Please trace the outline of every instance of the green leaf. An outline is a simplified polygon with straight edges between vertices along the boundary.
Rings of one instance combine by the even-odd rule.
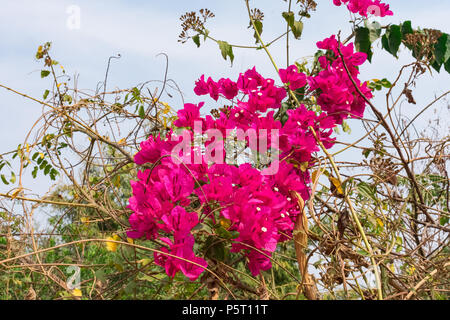
[[[288,25],[292,28],[293,25],[295,20],[295,17],[293,12],[283,12],[282,15],[283,17],[286,21]]]
[[[397,58],[398,58],[397,54],[402,40],[402,34],[400,26],[396,25],[391,25],[389,29],[386,32],[382,39],[382,42],[383,48],[393,55]]]
[[[50,92],[49,90],[45,90],[44,95],[43,93],[43,98],[44,100],[47,99],[48,96]]]
[[[303,31],[303,23],[300,21],[295,21],[295,17],[294,13],[290,11],[291,12],[283,12],[282,15],[291,29],[293,34],[296,39],[299,39]]]
[[[232,47],[228,42],[224,41],[218,41],[218,44],[221,51],[221,53],[224,59],[227,60],[227,57],[229,57],[232,65],[234,59],[234,55],[233,52]]]
[[[42,170],[47,166],[48,162],[45,160],[43,160],[40,164],[39,169]]]
[[[257,20],[253,22],[255,23],[254,24],[260,36],[261,36],[261,35],[263,31],[263,25],[261,21]],[[260,42],[259,41],[258,36],[256,30],[254,33],[254,37],[256,40],[255,44],[256,43]]]
[[[41,73],[41,78],[43,78],[47,77],[50,73],[50,71],[46,70],[42,70]]]
[[[4,175],[2,174],[0,177],[2,181],[5,185],[9,185],[9,183],[6,179]]]
[[[365,158],[369,158],[368,157],[370,154],[372,150],[370,149],[365,149],[362,151],[362,155],[363,154]]]
[[[35,166],[32,172],[32,177],[35,178],[36,178],[38,172],[38,168],[39,167]]]
[[[196,35],[192,37],[193,42],[198,46],[196,47],[200,47],[200,39],[199,34]]]
[[[360,52],[366,53],[369,61],[370,63],[373,55],[371,48],[370,32],[369,28],[364,28],[360,27],[355,30],[355,46],[357,51]]]
[[[145,115],[145,110],[143,105],[142,104],[139,108],[139,113],[138,111],[139,116],[141,119],[145,119],[146,113]]]
[[[401,24],[401,30],[403,38],[404,38],[406,34],[410,34],[414,33],[413,29],[412,28],[411,21],[406,21]]]
[[[56,180],[56,176],[60,173],[55,169],[53,167],[50,172],[50,176],[51,180]]]
[[[13,185],[16,181],[16,176],[14,172],[11,172],[11,176],[10,181]]]
[[[385,78],[381,80],[381,82],[382,86],[386,88],[390,88],[392,87],[392,83],[388,80]]]
[[[303,30],[303,26],[304,28],[303,22],[299,21],[295,21],[293,27],[291,27],[293,33],[295,38],[298,39],[301,37]]]
[[[216,229],[217,235],[218,235],[223,238],[228,239],[232,239],[233,237],[233,236],[230,231],[227,230],[223,227],[221,226]]]
[[[437,63],[442,64],[446,62],[450,57],[450,42],[449,35],[444,33],[438,40],[438,41],[435,46],[435,56]]]
[[[47,175],[50,171],[52,168],[53,167],[49,164],[45,167],[44,171],[44,175]]]

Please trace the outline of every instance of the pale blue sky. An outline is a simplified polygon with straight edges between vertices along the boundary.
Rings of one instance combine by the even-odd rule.
[[[186,11],[209,7],[217,16],[210,21],[209,28],[213,37],[236,44],[254,44],[251,30],[246,29],[248,21],[243,0],[216,1],[196,0],[188,1],[172,0],[168,1],[154,0],[143,1],[133,0],[1,0],[0,37],[2,44],[0,54],[0,83],[39,98],[50,85],[50,80],[40,78],[40,64],[33,59],[37,46],[47,41],[53,41],[53,55],[65,68],[69,75],[80,74],[78,88],[83,89],[94,89],[98,81],[103,79],[108,57],[120,53],[122,58],[113,62],[109,79],[108,87],[130,87],[149,79],[163,79],[164,59],[155,55],[161,52],[167,53],[170,59],[169,76],[177,82],[185,94],[186,101],[198,102],[199,98],[192,94],[193,83],[202,73],[217,78],[224,76],[234,79],[237,74],[255,65],[263,75],[275,77],[275,72],[263,51],[235,50],[235,61],[233,67],[223,60],[216,44],[210,41],[199,49],[191,42],[182,46],[176,41],[180,30],[179,16]],[[0,120],[0,152],[11,150],[23,141],[27,130],[41,114],[41,106],[0,89],[0,108],[2,116]],[[344,36],[349,34],[348,11],[343,7],[339,8],[332,5],[332,0],[319,0],[318,10],[305,25],[302,41],[291,41],[291,60],[312,54],[316,51],[315,42],[341,30]],[[383,19],[383,23],[397,23],[409,19],[413,21],[413,26],[431,27],[450,32],[450,1],[432,0],[387,0],[396,15]],[[415,93],[418,106],[404,105],[404,112],[413,115],[434,96],[446,91],[450,86],[448,74],[424,76],[417,85],[419,89]],[[262,9],[266,15],[263,36],[267,41],[285,31],[285,25],[281,23],[281,12],[286,10],[283,0],[251,0],[252,5]],[[399,65],[391,56],[378,49],[373,62],[362,67],[362,79],[369,79],[386,77],[392,80]],[[66,26],[67,15],[66,10],[72,4],[81,8],[81,30],[69,30]],[[26,177],[25,185],[41,194],[50,184],[45,178],[36,182]],[[281,41],[271,49],[280,66],[284,65],[285,42]],[[403,52],[400,56],[400,64],[412,61],[409,53]],[[180,107],[179,100],[174,99],[171,104]],[[380,95],[375,101],[382,103],[384,98]],[[7,191],[4,186],[0,186],[0,191]],[[355,130],[353,135],[358,135],[359,130]]]

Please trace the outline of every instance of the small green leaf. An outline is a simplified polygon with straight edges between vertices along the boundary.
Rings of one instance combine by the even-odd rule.
[[[45,160],[43,160],[40,164],[39,169],[42,170],[47,166],[48,162]]]
[[[381,83],[383,87],[387,88],[391,88],[392,86],[391,82],[385,78],[381,80]]]
[[[6,179],[4,175],[2,174],[0,177],[2,181],[5,185],[9,185],[9,183]]]
[[[286,21],[288,25],[292,28],[293,25],[295,20],[295,17],[293,12],[283,12],[282,15],[283,17]]]
[[[196,35],[192,37],[193,42],[198,46],[196,47],[200,47],[200,39],[199,34]]]
[[[450,40],[449,35],[444,33],[438,40],[438,41],[435,46],[435,54],[436,62],[440,64],[442,64],[446,62],[450,57]]]
[[[38,168],[39,167],[35,166],[32,172],[32,177],[35,178],[37,177]]]
[[[261,36],[261,35],[263,31],[263,25],[261,21],[257,20],[255,21],[254,22],[255,26],[257,31],[258,31],[259,35]],[[259,42],[258,37],[258,35],[256,31],[254,33],[254,37],[256,40],[255,44]]]
[[[16,176],[14,172],[11,172],[11,176],[10,181],[13,185],[16,181]]]
[[[139,116],[141,119],[145,119],[146,113],[145,115],[145,110],[143,105],[142,104],[139,108],[139,113],[138,111]]]
[[[222,55],[225,60],[229,57],[232,65],[234,59],[234,55],[233,52],[232,47],[228,42],[224,41],[218,41],[218,44]]]
[[[389,29],[383,37],[387,37],[387,47],[385,47],[386,42],[383,42],[383,47],[389,52],[393,55],[398,58],[397,54],[402,40],[402,33],[399,25],[391,25]]]
[[[44,95],[43,93],[43,98],[44,100],[47,99],[48,96],[50,92],[49,90],[45,90]]]
[[[298,39],[300,38],[303,31],[303,23],[300,21],[295,21],[295,17],[294,13],[290,11],[291,12],[283,12],[282,15],[291,29],[293,34],[296,39]]]
[[[355,30],[355,46],[357,51],[360,52],[366,53],[369,61],[370,63],[373,55],[371,48],[370,32],[369,28],[364,28],[360,27]]]
[[[367,157],[368,159],[368,157],[370,154],[372,150],[370,149],[364,149],[362,153],[366,159]]]
[[[50,71],[46,70],[42,70],[41,73],[41,78],[43,78],[47,77],[50,73]]]
[[[44,175],[47,175],[50,171],[52,168],[52,167],[49,163],[44,169]]]
[[[403,38],[404,38],[406,34],[412,34],[414,32],[412,28],[411,21],[406,21],[401,24],[401,30]]]
[[[303,22],[299,21],[295,21],[293,27],[291,27],[292,30],[295,38],[298,39],[301,37],[303,30]]]

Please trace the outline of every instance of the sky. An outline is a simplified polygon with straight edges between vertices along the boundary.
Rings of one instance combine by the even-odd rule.
[[[209,40],[198,49],[193,42],[181,44],[177,41],[181,30],[179,17],[187,11],[209,8],[217,16],[206,25],[214,38],[227,41],[234,44],[254,45],[253,33],[247,28],[248,20],[244,0],[215,1],[155,0],[0,0],[0,38],[2,42],[0,53],[0,83],[32,96],[41,98],[44,91],[51,86],[50,79],[40,79],[41,62],[37,62],[34,56],[38,46],[49,40],[53,43],[52,56],[62,64],[69,75],[79,74],[78,89],[93,90],[99,81],[103,80],[108,58],[113,55],[121,54],[121,58],[112,62],[107,88],[129,88],[148,80],[163,80],[165,61],[158,53],[166,53],[169,58],[169,78],[175,80],[183,92],[186,101],[197,103],[201,100],[192,93],[194,83],[203,73],[216,79],[223,77],[237,78],[239,73],[256,66],[258,71],[266,77],[276,78],[275,72],[263,50],[234,49],[235,59],[232,67],[229,61],[224,61],[216,44]],[[318,11],[305,24],[302,39],[298,41],[291,40],[291,61],[314,54],[316,50],[315,43],[341,30],[343,35],[350,34],[349,15],[345,7],[335,7],[330,0],[318,0]],[[0,88],[0,153],[15,149],[42,112],[41,106]],[[412,20],[413,26],[430,27],[450,33],[450,1],[432,0],[387,0],[396,15],[382,19],[383,24]],[[439,95],[448,90],[450,77],[447,73],[435,74],[421,77],[414,92],[418,105],[402,104],[402,113],[411,117],[432,100],[433,96]],[[379,42],[372,64],[365,64],[361,70],[361,79],[387,78],[393,80],[397,73],[400,65],[413,61],[409,52],[401,51],[399,61],[380,49]],[[263,37],[268,42],[285,31],[285,24],[281,22],[281,12],[286,10],[286,4],[281,0],[252,0],[251,5],[260,8],[265,14]],[[38,194],[44,193],[51,184],[47,177],[33,181],[28,174],[25,178],[25,187]],[[280,66],[285,66],[285,42],[281,41],[271,47],[271,51]],[[80,28],[69,28],[67,22],[71,16],[68,9],[74,6],[80,10]],[[342,138],[354,140],[363,133],[355,122],[351,136]],[[176,96],[172,99],[166,96],[167,102],[176,108],[181,108],[180,99]],[[439,111],[444,119],[450,115],[445,104]],[[374,101],[383,105],[383,95],[378,95]],[[7,192],[12,186],[0,186],[0,192]],[[425,115],[421,122],[425,127],[429,116]],[[347,153],[344,157],[353,156]]]

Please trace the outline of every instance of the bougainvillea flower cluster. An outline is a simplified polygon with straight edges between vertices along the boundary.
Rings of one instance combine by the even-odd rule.
[[[390,5],[383,3],[379,0],[333,0],[333,2],[336,6],[340,6],[343,4],[347,5],[348,10],[354,13],[358,13],[362,16],[366,17],[369,15],[377,15],[381,17],[392,16],[393,12],[390,9]]]
[[[339,56],[342,55],[348,70],[353,80],[359,89],[368,99],[372,98],[372,94],[366,83],[361,83],[358,79],[359,72],[358,67],[366,61],[367,55],[361,52],[354,52],[354,47],[353,43],[346,46],[341,43],[338,51],[338,41],[334,35],[322,41],[317,44],[318,47],[328,51],[328,55],[319,57],[319,62],[323,70],[316,76],[308,78],[308,82],[312,90],[319,90],[318,103],[328,114],[333,116],[339,125],[346,117],[359,118],[363,116],[365,105],[365,101],[353,84],[345,68],[343,61]]]
[[[164,246],[154,256],[156,264],[165,268],[167,274],[171,277],[180,271],[191,280],[196,280],[208,265],[206,257],[194,252],[198,224],[222,225],[231,235],[230,252],[243,254],[247,259],[249,269],[254,276],[271,268],[271,258],[279,243],[291,239],[297,217],[302,214],[297,197],[308,200],[310,177],[308,168],[314,161],[313,154],[320,150],[316,136],[327,149],[335,143],[332,137],[333,128],[349,117],[362,117],[365,103],[356,90],[346,71],[338,50],[338,42],[334,36],[318,43],[318,47],[328,52],[319,59],[321,70],[310,76],[300,72],[297,66],[293,65],[279,71],[282,86],[276,85],[274,80],[265,78],[253,68],[239,75],[237,81],[226,79],[215,80],[203,76],[196,82],[194,91],[198,96],[207,95],[217,102],[219,98],[228,100],[226,105],[219,114],[202,116],[203,102],[197,105],[188,103],[180,110],[173,129],[165,135],[151,136],[140,144],[141,150],[134,156],[137,165],[154,164],[138,173],[137,180],[131,182],[133,193],[128,206],[133,212],[128,220],[131,226],[128,237],[157,240]],[[188,150],[180,149],[173,157],[173,152],[181,138],[175,131],[183,131],[183,137],[193,137],[213,128],[223,134],[223,141],[216,141],[226,157],[227,152],[224,141],[235,130],[276,130],[278,143],[268,142],[278,150],[278,158],[273,160],[278,171],[267,174],[267,166],[262,166],[249,161],[239,164],[211,160],[199,146],[190,143]],[[362,93],[368,98],[372,97],[368,88],[358,80],[358,67],[367,59],[364,53],[355,53],[352,44],[347,46],[341,45],[340,50],[351,75]],[[297,89],[308,95],[315,95],[319,109],[314,111],[302,104],[282,104]],[[280,114],[286,115],[288,120],[280,121]],[[248,147],[250,143],[248,137],[242,141]],[[188,161],[195,157],[201,161]]]

